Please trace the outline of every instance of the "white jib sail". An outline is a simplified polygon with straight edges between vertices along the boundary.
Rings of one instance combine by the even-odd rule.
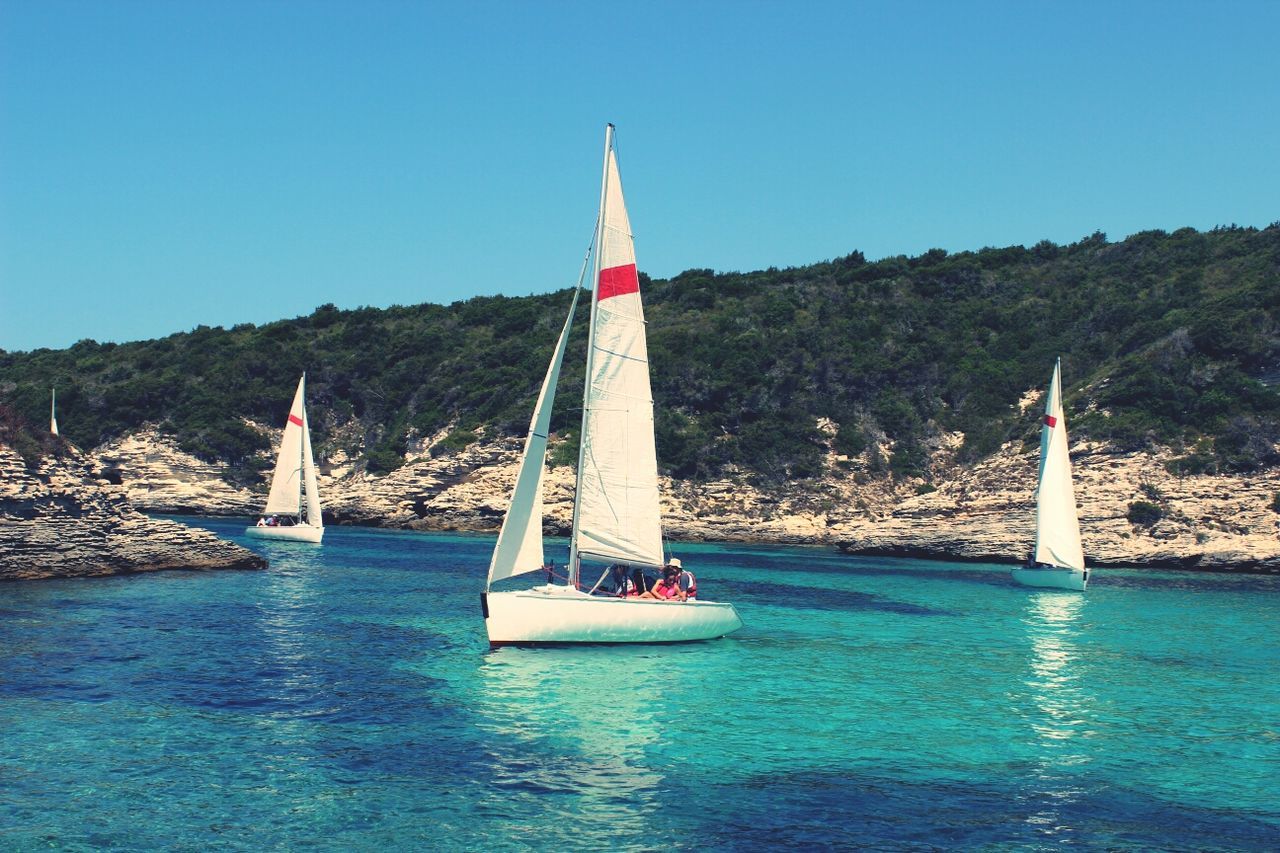
[[[498,580],[539,569],[544,563],[542,493],[550,420],[560,371],[581,288],[579,282],[557,345],[547,370],[531,421],[510,505],[502,526],[491,560],[486,588]]]
[[[595,294],[591,356],[583,424],[577,522],[574,534],[578,552],[585,557],[659,567],[663,561],[653,408],[644,320],[632,237],[615,156],[612,146],[607,149]]]
[[[1034,558],[1036,562],[1079,570],[1084,570],[1084,559],[1080,536],[1070,465],[1067,432],[1061,397],[1059,359],[1055,366],[1047,396],[1042,430],[1040,472],[1037,493],[1037,531]]]
[[[303,462],[303,480],[307,510],[306,519],[308,524],[317,527],[323,527],[322,510],[319,498],[317,477],[309,431],[309,422],[304,405],[302,434],[303,442],[302,458]]]
[[[58,435],[59,431],[56,416],[56,389],[51,389],[51,420],[50,427],[52,435]]]
[[[302,484],[301,480],[303,465],[302,456],[305,427],[304,397],[305,393],[305,374],[300,380],[283,432],[279,453],[265,512],[269,514],[280,513],[298,516],[301,504]]]

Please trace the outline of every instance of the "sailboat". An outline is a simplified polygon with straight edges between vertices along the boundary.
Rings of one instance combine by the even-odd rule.
[[[284,428],[278,457],[264,514],[256,525],[246,528],[246,535],[266,539],[321,543],[324,531],[320,501],[305,404],[305,373],[301,378]]]
[[[606,130],[600,209],[592,246],[584,262],[572,303],[535,406],[510,505],[493,552],[481,604],[490,646],[577,643],[661,643],[714,639],[738,629],[743,624],[732,604],[699,600],[669,601],[592,595],[599,583],[579,583],[584,565],[599,567],[601,579],[613,563],[640,570],[664,566],[651,389],[644,320],[632,236],[624,201],[610,123]],[[545,562],[542,532],[542,488],[552,404],[588,259],[592,261],[592,302],[572,530],[565,583],[554,582],[552,565]],[[523,590],[493,592],[492,585],[501,580],[540,569],[548,572],[548,583]]]
[[[1012,569],[1013,580],[1028,586],[1084,591],[1089,577],[1082,549],[1070,465],[1066,424],[1062,403],[1060,378],[1061,358],[1055,365],[1047,395],[1041,433],[1041,454],[1037,491],[1037,518],[1035,546],[1026,566]]]
[[[53,435],[59,435],[59,431],[56,416],[56,388],[51,389],[51,413],[50,430]]]

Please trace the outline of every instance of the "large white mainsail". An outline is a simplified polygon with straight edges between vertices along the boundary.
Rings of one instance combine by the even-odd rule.
[[[56,417],[56,388],[51,389],[51,418],[50,427],[52,435],[58,435],[59,433],[58,425]]]
[[[641,302],[634,246],[609,125],[606,135],[606,151],[595,259],[594,291],[575,506],[575,521],[571,548],[575,556],[640,565],[661,566],[663,559],[653,408],[643,310]],[[571,558],[571,572],[575,578],[577,559]]]
[[[582,284],[579,279],[565,323],[544,380],[531,421],[510,505],[502,526],[490,563],[486,590],[496,581],[538,569],[544,564],[542,494],[550,419],[561,367]]]
[[[294,516],[299,515],[302,502],[304,470],[313,469],[310,456],[310,446],[305,413],[305,373],[299,383],[284,429],[271,487],[265,510],[267,514],[281,513]],[[314,524],[319,524],[317,496],[316,502],[317,516],[307,519]]]
[[[1033,562],[1081,571],[1085,568],[1070,465],[1066,424],[1062,404],[1060,382],[1061,359],[1057,359],[1047,395],[1041,438],[1041,455],[1037,495],[1037,525]]]

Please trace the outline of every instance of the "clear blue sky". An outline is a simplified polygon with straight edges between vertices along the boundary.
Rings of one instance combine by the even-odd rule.
[[[695,266],[734,271],[804,264],[862,250],[868,257],[1079,239],[1100,229],[1116,240],[1141,229],[1267,224],[1280,218],[1280,2],[933,3],[777,2],[257,2],[0,0],[0,349],[62,348],[82,338],[127,342],[207,325],[257,323],[309,313],[319,304],[382,306],[551,291],[571,285],[593,228],[604,122],[614,121],[641,270],[662,278]]]

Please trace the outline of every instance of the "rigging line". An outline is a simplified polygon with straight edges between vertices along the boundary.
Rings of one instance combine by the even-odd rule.
[[[623,413],[632,411],[633,407],[624,405],[616,406],[596,405],[592,407],[592,412],[619,413]],[[631,395],[626,395],[618,393],[613,393],[607,396],[617,398],[621,403],[628,400],[639,401],[642,405],[651,404],[653,399]]]
[[[595,584],[588,593],[588,595],[593,595],[603,582],[606,576],[611,571],[611,566],[607,564],[604,570]]]
[[[606,349],[602,347],[596,346],[595,350],[601,353],[611,355],[623,359],[644,364],[649,364],[648,358],[640,358],[614,350]]]
[[[635,323],[639,323],[647,325],[647,321],[642,317],[637,317],[634,312],[626,312],[602,306],[600,311],[613,317],[623,318],[622,320]],[[612,297],[603,301],[607,303],[611,299],[617,297]],[[629,293],[619,295],[630,295]],[[637,289],[636,293],[640,292]]]

